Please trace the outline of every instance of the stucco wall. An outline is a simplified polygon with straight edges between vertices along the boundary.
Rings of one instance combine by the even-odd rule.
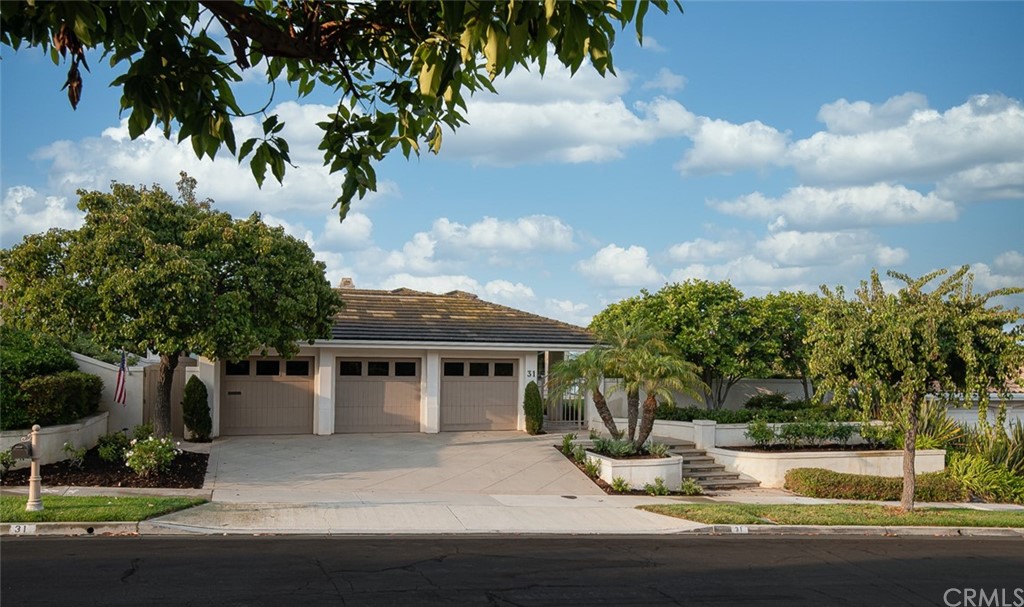
[[[103,389],[98,410],[109,413],[107,420],[107,432],[115,432],[127,428],[133,428],[143,422],[144,376],[143,366],[132,366],[127,368],[126,387],[126,403],[122,405],[113,401],[118,367],[114,365],[72,352],[72,356],[78,365],[80,371],[98,376],[103,380]]]
[[[84,448],[91,449],[97,445],[99,437],[108,433],[108,412],[100,412],[72,424],[42,427],[38,440],[39,455],[41,464],[48,464],[68,459],[62,447],[65,442],[71,443],[75,448]],[[0,450],[9,450],[14,444],[19,442],[29,433],[29,429],[0,432]],[[28,467],[31,461],[27,460],[18,460],[14,468]]]

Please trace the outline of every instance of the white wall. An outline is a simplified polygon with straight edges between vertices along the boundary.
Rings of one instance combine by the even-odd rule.
[[[744,403],[753,396],[762,393],[778,393],[785,394],[789,400],[800,400],[804,398],[803,385],[799,379],[742,379],[730,389],[723,408],[735,410],[741,409]],[[618,417],[626,417],[626,394],[620,390],[615,389],[617,381],[613,379],[605,379],[603,391],[613,416]],[[686,395],[675,394],[675,406],[682,407],[696,406],[703,408],[704,404],[703,400],[696,400]]]
[[[99,437],[108,433],[108,413],[100,412],[72,424],[42,427],[37,439],[38,447],[38,456],[42,465],[53,463],[67,459],[67,455],[62,449],[66,441],[78,449],[82,448],[91,449],[97,445]],[[30,430],[12,430],[0,432],[0,450],[6,451],[26,437]],[[16,460],[15,468],[21,468],[30,466],[30,460]]]
[[[976,406],[969,407],[947,407],[947,415],[958,422],[962,422],[970,426],[976,426],[978,421],[978,410]],[[1006,422],[1005,424],[1007,428],[1013,423],[1020,423],[1024,424],[1024,399],[1020,402],[1007,403]],[[987,413],[987,418],[990,424],[994,424],[996,420],[998,411],[998,402],[990,404]]]
[[[107,433],[117,432],[125,428],[131,429],[143,423],[144,376],[143,366],[132,366],[127,368],[126,387],[126,403],[122,405],[114,402],[114,392],[118,370],[118,366],[72,352],[72,356],[75,360],[80,371],[99,376],[103,382],[103,390],[98,410],[108,412],[107,425]]]

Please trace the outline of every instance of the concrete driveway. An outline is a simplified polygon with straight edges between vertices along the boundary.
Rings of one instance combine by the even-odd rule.
[[[363,434],[355,435],[232,437],[218,439],[213,443],[204,490],[212,490],[215,502],[256,503],[320,503],[345,502],[386,494],[401,499],[403,494],[420,499],[432,495],[605,495],[552,446],[561,441],[557,434],[534,437],[518,432],[466,432],[431,434]]]

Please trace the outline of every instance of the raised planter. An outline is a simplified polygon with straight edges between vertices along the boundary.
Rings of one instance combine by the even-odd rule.
[[[707,453],[728,470],[740,472],[761,481],[763,487],[781,488],[784,484],[786,471],[797,468],[821,468],[846,473],[894,477],[902,476],[903,450],[841,451],[761,452],[740,451],[723,448],[708,448]],[[945,450],[917,450],[915,460],[917,474],[942,471],[945,467]]]
[[[40,431],[39,441],[40,451],[40,463],[44,465],[64,460],[67,456],[63,449],[65,442],[71,443],[77,448],[84,447],[90,449],[96,446],[100,437],[107,433],[107,424],[108,412],[100,412],[81,419],[77,423],[43,427]],[[0,449],[8,450],[16,443],[29,434],[30,429],[23,430],[11,430],[0,432]],[[14,467],[15,469],[29,466],[30,460],[19,460]]]
[[[666,486],[671,489],[677,489],[681,482],[681,467],[683,458],[676,455],[671,455],[661,458],[633,459],[617,459],[587,451],[587,457],[600,463],[600,478],[611,485],[616,477],[624,478],[632,489],[642,489],[647,484],[654,484],[656,478],[661,478]]]

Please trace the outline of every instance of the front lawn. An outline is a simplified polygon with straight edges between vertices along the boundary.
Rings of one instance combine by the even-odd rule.
[[[132,496],[111,497],[107,496],[64,496],[46,495],[42,496],[43,510],[34,512],[26,512],[27,495],[0,495],[0,519],[3,523],[40,522],[130,522],[143,520],[206,503],[206,499],[185,497]]]
[[[1024,527],[1024,511],[982,511],[963,508],[921,508],[909,513],[903,513],[896,508],[871,504],[779,505],[753,504],[722,504],[680,504],[639,506],[643,510],[707,524],[746,525],[793,525],[856,526],[862,525],[879,526],[996,527]]]

